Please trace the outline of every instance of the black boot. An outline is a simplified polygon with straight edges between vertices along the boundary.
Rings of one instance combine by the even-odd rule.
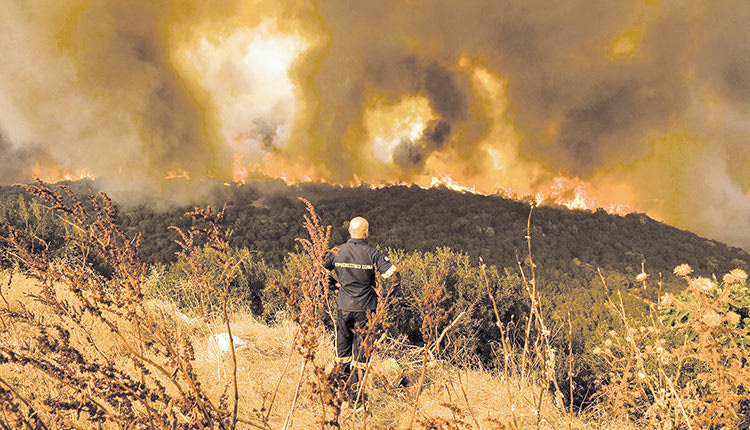
[[[344,399],[348,402],[352,404],[354,403],[357,397],[357,392],[360,372],[356,369],[350,369],[344,388]]]
[[[364,409],[367,403],[367,394],[364,389],[365,388],[362,383],[364,379],[364,370],[354,368],[352,372],[352,375],[347,386],[345,399],[351,404],[352,408],[358,411]]]

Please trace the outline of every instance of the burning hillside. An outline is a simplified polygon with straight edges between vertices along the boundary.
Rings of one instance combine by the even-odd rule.
[[[635,0],[604,2],[566,0],[552,8],[542,0],[527,2],[476,0],[461,3],[384,1],[275,2],[144,1],[35,0],[4,3],[0,44],[4,54],[0,64],[0,181],[12,183],[39,177],[48,181],[97,177],[108,191],[132,195],[174,192],[162,179],[213,179],[239,185],[254,176],[268,176],[295,183],[445,186],[463,191],[511,196],[533,196],[538,201],[591,209],[601,207],[613,213],[637,211],[733,244],[750,245],[750,150],[746,143],[750,135],[750,43],[746,29],[750,8],[746,3],[664,2]]]

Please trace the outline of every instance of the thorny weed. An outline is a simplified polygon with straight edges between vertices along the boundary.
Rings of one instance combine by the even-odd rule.
[[[621,323],[621,329],[611,331],[602,346],[593,351],[603,358],[609,371],[609,379],[604,387],[601,408],[652,428],[670,429],[677,428],[736,428],[749,425],[739,413],[741,407],[747,408],[750,400],[750,368],[747,357],[750,344],[750,301],[746,284],[747,274],[740,269],[735,269],[724,276],[722,281],[700,277],[690,277],[691,268],[685,264],[675,267],[674,274],[686,281],[688,288],[677,295],[660,294],[656,302],[642,299],[649,308],[649,315],[645,322],[636,320],[627,314],[620,291],[616,291],[616,300],[607,292],[610,306]],[[647,274],[643,271],[636,279],[646,286]],[[661,278],[657,283],[661,294]]]
[[[526,238],[528,253],[527,261],[531,277],[528,277],[519,258],[517,262],[524,286],[530,301],[530,312],[526,324],[524,343],[521,359],[521,363],[518,375],[522,385],[529,376],[542,374],[542,378],[532,381],[539,384],[539,391],[534,400],[537,420],[536,425],[538,429],[543,419],[542,410],[543,403],[550,389],[553,391],[555,407],[563,408],[562,395],[555,375],[556,361],[556,350],[552,345],[552,330],[547,325],[543,316],[542,307],[537,288],[536,266],[533,259],[531,229],[531,223],[534,206],[532,203],[527,221]],[[531,372],[530,368],[533,359],[541,366],[541,372]],[[533,349],[534,356],[530,355]],[[537,335],[532,337],[533,332]]]
[[[419,400],[423,386],[428,365],[432,360],[431,348],[437,339],[437,329],[442,322],[447,318],[447,313],[441,306],[447,299],[444,293],[444,286],[439,282],[432,284],[425,284],[422,289],[422,297],[417,298],[418,306],[422,315],[422,320],[421,333],[424,342],[422,364],[419,379],[414,396],[414,403],[411,421],[409,427],[413,425],[418,412]]]
[[[224,216],[224,209],[217,213],[209,207],[204,209],[196,208],[185,215],[192,217],[195,222],[186,233],[177,227],[172,227],[181,237],[177,242],[181,249],[177,254],[188,264],[184,270],[197,294],[202,311],[201,315],[208,328],[215,314],[211,308],[215,301],[213,296],[220,296],[218,301],[221,306],[221,316],[223,320],[229,342],[229,351],[232,362],[231,368],[232,372],[231,387],[232,391],[232,427],[236,426],[239,402],[239,393],[237,379],[237,362],[235,342],[230,322],[230,313],[228,307],[231,284],[242,262],[235,258],[229,246],[230,231],[222,227]],[[205,242],[205,247],[213,252],[212,266],[218,265],[220,273],[217,277],[211,276],[209,264],[202,258],[204,247],[199,246],[199,242]],[[218,278],[220,285],[214,284]],[[223,402],[226,396],[222,396]]]
[[[313,393],[321,403],[321,426],[338,426],[338,418],[340,414],[341,396],[337,391],[334,376],[325,370],[325,364],[318,362],[316,355],[319,348],[319,341],[325,332],[323,321],[324,314],[332,315],[328,299],[329,289],[327,274],[322,267],[322,262],[325,255],[329,251],[330,227],[322,227],[320,220],[309,201],[303,200],[308,209],[309,216],[305,216],[304,226],[311,238],[298,240],[305,252],[304,256],[289,254],[299,271],[298,278],[291,281],[289,285],[280,282],[277,286],[286,300],[291,317],[297,328],[294,336],[293,347],[304,359],[300,370],[294,397],[283,428],[292,426],[297,402],[307,370],[311,368],[315,379],[312,383]],[[264,419],[267,421],[275,402],[276,391],[284,374],[281,374],[276,389],[271,397],[268,405],[263,405]]]
[[[6,370],[2,375],[16,375],[0,381],[0,402],[3,406],[0,416],[0,427],[37,429],[56,428],[209,429],[233,429],[238,423],[236,388],[233,405],[225,395],[216,402],[209,397],[194,369],[194,347],[188,336],[176,329],[171,317],[147,305],[142,290],[145,270],[137,255],[138,239],[129,239],[117,224],[117,208],[104,193],[81,202],[65,185],[53,189],[41,182],[26,189],[42,199],[70,228],[67,239],[75,250],[63,260],[52,260],[42,240],[32,234],[12,229],[7,240],[11,254],[23,269],[25,276],[35,281],[36,289],[26,294],[32,300],[29,304],[5,302],[0,312],[0,367]],[[99,259],[108,270],[107,276],[91,268],[91,259]],[[208,242],[221,247],[218,237],[209,237]],[[183,242],[188,255],[191,243]],[[258,424],[243,419],[251,427]]]
[[[517,375],[518,371],[514,359],[514,350],[510,340],[510,327],[503,324],[499,314],[496,301],[490,289],[489,281],[486,271],[486,264],[480,259],[482,273],[487,293],[492,302],[495,319],[495,324],[500,331],[500,335],[503,363],[502,373],[505,384],[506,393],[508,401],[511,418],[514,428],[519,428],[518,419],[516,415],[516,410],[514,390],[511,384],[511,377]]]

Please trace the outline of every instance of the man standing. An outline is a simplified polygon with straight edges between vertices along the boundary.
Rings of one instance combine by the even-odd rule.
[[[377,273],[381,274],[386,283],[386,291],[397,289],[400,284],[400,275],[396,266],[381,252],[368,244],[369,224],[363,217],[354,217],[349,224],[349,240],[340,246],[338,252],[327,254],[323,265],[327,270],[335,270],[340,286],[337,302],[337,361],[342,372],[343,379],[347,381],[347,394],[350,400],[356,400],[356,387],[362,373],[366,369],[369,357],[369,349],[372,345],[362,345],[363,340],[360,334],[366,327],[369,312],[374,312],[377,306],[378,296],[375,290]],[[352,367],[358,371],[352,373]]]

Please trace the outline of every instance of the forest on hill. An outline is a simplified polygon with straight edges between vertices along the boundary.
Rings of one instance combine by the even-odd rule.
[[[427,252],[446,247],[502,268],[513,267],[527,255],[526,232],[530,206],[527,202],[508,199],[498,195],[480,195],[458,192],[442,187],[423,189],[416,186],[366,187],[344,188],[322,184],[306,183],[290,186],[279,180],[257,180],[241,186],[217,186],[210,200],[165,207],[157,201],[120,205],[120,224],[130,235],[141,235],[141,255],[144,262],[151,264],[175,262],[178,236],[169,226],[185,227],[191,221],[183,215],[197,206],[226,207],[226,223],[232,231],[232,245],[258,253],[271,266],[281,266],[289,253],[296,249],[295,239],[303,235],[302,218],[305,208],[299,197],[311,202],[325,224],[332,226],[332,245],[346,240],[346,224],[353,216],[360,215],[371,221],[371,242],[382,248]],[[540,270],[569,278],[577,283],[590,280],[593,267],[630,276],[640,272],[642,262],[649,273],[663,273],[669,281],[673,267],[686,262],[703,276],[722,273],[737,267],[745,269],[750,265],[750,255],[745,251],[654,220],[644,214],[612,215],[600,209],[595,212],[543,205],[534,209],[531,224],[531,234],[534,258]],[[18,218],[14,213],[20,199],[30,200],[18,186],[0,187],[0,200],[5,218],[11,221]],[[78,194],[91,193],[97,184],[87,181],[79,181],[72,184]]]
[[[332,244],[346,241],[346,224],[353,216],[360,215],[371,221],[371,242],[385,248],[427,252],[444,246],[499,267],[516,267],[519,256],[522,260],[527,252],[525,236],[530,207],[528,203],[500,197],[460,193],[443,187],[427,189],[416,187],[396,186],[372,189],[366,186],[343,188],[321,184],[303,184],[288,187],[280,181],[258,182],[222,190],[215,197],[215,207],[226,205],[228,224],[233,232],[233,245],[259,252],[269,264],[278,265],[295,246],[295,239],[303,234],[301,219],[304,209],[300,196],[313,204],[324,223],[332,226]],[[675,266],[686,262],[698,272],[707,276],[725,272],[736,267],[747,268],[750,260],[747,252],[656,221],[643,214],[611,215],[602,210],[594,212],[541,205],[533,211],[531,233],[534,258],[542,270],[559,272],[573,279],[590,279],[585,274],[595,267],[631,275],[639,273],[643,261],[650,272],[669,274]],[[176,248],[167,226],[184,225],[188,220],[182,215],[193,206],[177,207],[161,212],[143,205],[123,209],[122,224],[127,230],[141,234],[144,239],[143,258],[152,263],[173,261]]]
[[[211,200],[164,208],[151,202],[121,207],[121,222],[125,231],[142,236],[141,256],[147,263],[167,263],[175,261],[176,236],[168,226],[185,226],[190,220],[183,215],[196,206],[226,207],[228,227],[233,231],[232,245],[260,253],[266,262],[275,266],[282,264],[288,253],[295,250],[295,239],[303,235],[301,220],[304,212],[300,196],[311,202],[325,224],[332,225],[332,244],[346,241],[346,224],[353,216],[360,215],[371,221],[371,242],[383,248],[428,252],[444,246],[499,267],[514,267],[527,253],[526,230],[530,207],[528,203],[493,195],[488,196],[457,192],[443,187],[425,189],[415,186],[394,186],[374,189],[366,186],[347,188],[310,183],[289,186],[279,180],[258,180],[242,186],[218,187]],[[750,259],[747,252],[656,221],[643,214],[611,215],[600,209],[595,212],[543,205],[535,209],[531,221],[531,233],[534,258],[542,270],[564,272],[573,279],[589,278],[583,274],[596,267],[629,275],[640,273],[642,261],[650,272],[670,274],[675,266],[686,263],[706,277],[738,267],[747,269]],[[16,192],[6,188],[2,190],[3,201]],[[94,185],[82,180],[81,188]]]

